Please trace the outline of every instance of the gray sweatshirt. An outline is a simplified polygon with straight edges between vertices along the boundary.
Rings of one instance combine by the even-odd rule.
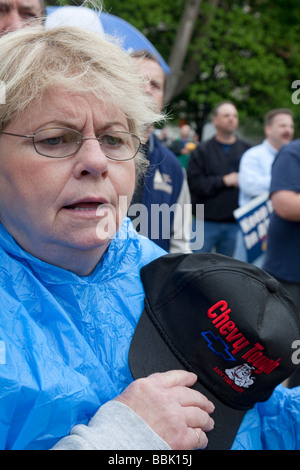
[[[148,424],[127,406],[117,401],[112,400],[102,406],[87,425],[78,424],[71,429],[70,434],[58,442],[51,450],[170,450],[168,444],[153,431]]]

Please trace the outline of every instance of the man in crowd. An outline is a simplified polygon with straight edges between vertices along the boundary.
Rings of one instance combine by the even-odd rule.
[[[213,111],[212,121],[217,133],[210,139],[200,143],[196,149],[191,154],[187,173],[189,186],[191,194],[194,219],[193,224],[193,233],[196,237],[203,231],[203,219],[197,215],[197,205],[204,204],[204,243],[201,250],[193,250],[208,252],[214,250],[219,253],[229,256],[233,256],[235,248],[238,226],[232,213],[238,206],[238,178],[239,162],[242,155],[251,145],[235,136],[239,123],[238,112],[235,106],[230,102],[222,102],[217,105]]]
[[[294,133],[294,125],[292,112],[289,109],[281,108],[270,110],[265,116],[264,121],[264,128],[265,138],[262,143],[251,148],[245,152],[241,159],[239,173],[239,205],[243,206],[254,198],[268,192],[270,188],[271,176],[271,171],[274,160],[279,150],[293,139]],[[247,261],[247,256],[242,234],[243,233],[239,233],[235,257],[243,261]],[[260,268],[264,261],[264,252],[252,262]]]
[[[148,237],[168,252],[190,252],[189,248],[191,213],[190,195],[185,172],[175,155],[161,143],[154,133],[150,131],[147,146],[147,157],[149,161],[149,166],[144,181],[140,183],[133,197],[132,203],[128,214],[131,218],[138,232]],[[135,59],[139,71],[147,80],[145,91],[154,99],[158,111],[162,111],[165,85],[165,74],[158,61],[155,57],[146,51],[136,51],[132,55]],[[141,217],[136,217],[137,203],[141,209]]]
[[[171,144],[170,148],[177,157],[181,164],[186,170],[187,169],[191,151],[195,149],[196,144],[191,135],[191,127],[187,124],[185,124],[180,127],[180,137]]]
[[[282,147],[275,159],[271,170],[270,196],[274,209],[270,219],[267,248],[263,269],[271,274],[278,279],[294,301],[298,311],[298,315],[300,315],[300,266],[299,262],[300,254],[300,246],[299,242],[300,232],[300,139],[297,139]],[[299,370],[289,378],[289,387],[300,386],[300,374]]]
[[[271,178],[271,170],[274,159],[276,155],[283,145],[287,144],[293,139],[294,133],[294,125],[292,113],[289,109],[280,109],[270,110],[266,115],[264,121],[264,125],[265,139],[261,144],[253,147],[245,152],[241,159],[239,173],[239,186],[240,190],[239,201],[240,207],[248,202],[253,198],[269,190]]]

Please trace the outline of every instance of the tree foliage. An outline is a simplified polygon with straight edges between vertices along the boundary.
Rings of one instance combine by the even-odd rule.
[[[296,79],[299,69],[300,51],[297,39],[299,35],[299,27],[295,22],[291,28],[291,11],[287,14],[286,10],[289,2],[272,4],[266,0],[245,4],[233,1],[223,2],[217,9],[206,35],[200,37],[195,34],[190,49],[190,55],[196,54],[199,61],[198,79],[194,80],[186,90],[187,99],[195,102],[208,111],[219,101],[226,99],[233,100],[237,105],[244,120],[251,118],[261,118],[271,108],[283,107],[294,108],[291,99],[291,84]],[[296,115],[299,116],[299,109],[293,109]],[[294,3],[290,2],[290,8],[294,7]]]
[[[291,102],[293,81],[300,79],[300,25],[298,19],[298,6],[296,0],[202,0],[200,10],[178,82],[172,96],[169,108],[175,117],[184,116],[189,120],[194,119],[201,124],[206,121],[213,106],[218,102],[224,100],[230,100],[237,104],[242,121],[257,120],[261,122],[264,114],[270,109],[279,107],[290,108],[294,113],[296,121],[300,120],[300,107]],[[104,11],[123,18],[135,26],[151,41],[167,62],[173,53],[172,49],[184,9],[187,4],[187,0],[126,0],[103,0]]]

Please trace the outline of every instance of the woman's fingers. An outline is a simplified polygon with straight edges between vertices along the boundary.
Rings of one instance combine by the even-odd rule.
[[[208,438],[206,434],[204,433],[202,429],[198,428],[192,428],[191,431],[192,431],[196,434],[196,438],[197,440],[195,442],[194,449],[203,449],[207,447],[208,442]]]
[[[155,380],[159,380],[160,384],[167,388],[172,388],[174,395],[177,394],[177,398],[179,402],[182,406],[196,406],[200,407],[209,413],[212,413],[214,410],[214,404],[209,400],[203,394],[196,390],[189,388],[195,384],[197,380],[196,374],[182,370],[174,370],[163,373],[152,374],[150,377]]]
[[[183,412],[185,415],[185,421],[188,427],[193,428],[201,428],[204,432],[208,432],[212,430],[214,427],[214,421],[210,415],[207,412],[200,408],[190,406],[192,407],[188,407],[184,408]]]
[[[151,377],[154,380],[158,380],[164,387],[169,388],[177,386],[183,386],[190,387],[194,385],[197,380],[197,375],[191,372],[183,370],[171,370],[166,372],[160,373],[155,373],[150,375],[149,378]]]
[[[197,447],[204,448],[207,444],[207,438],[205,434],[213,428],[214,424],[213,420],[210,416],[214,409],[214,405],[202,394],[196,390],[189,388],[196,382],[197,378],[195,374],[181,370],[153,374],[148,377],[136,380],[116,399],[122,402],[128,406],[134,411],[159,435],[167,442],[172,449],[183,450],[190,450]]]

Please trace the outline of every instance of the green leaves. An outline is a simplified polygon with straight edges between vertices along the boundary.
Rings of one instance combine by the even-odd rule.
[[[300,120],[300,107],[292,103],[292,82],[300,78],[300,39],[299,6],[295,0],[202,0],[199,14],[183,66],[170,107],[172,114],[176,116],[177,111],[191,119],[206,120],[211,109],[220,100],[229,99],[235,102],[239,110],[242,120],[254,119],[262,121],[264,114],[273,107],[288,107],[294,112],[295,118]],[[135,26],[151,41],[168,63],[170,57],[181,17],[187,2],[183,0],[104,0],[103,10],[123,18]]]
[[[211,24],[211,30],[206,37],[194,38],[193,49],[200,51],[199,72],[200,79],[191,84],[186,94],[200,105],[203,99],[203,92],[206,91],[206,99],[211,108],[221,99],[231,99],[236,102],[238,108],[242,108],[244,117],[261,118],[271,107],[292,107],[291,98],[291,89],[292,77],[290,65],[292,55],[297,56],[297,63],[300,57],[298,47],[291,48],[291,37],[293,33],[286,27],[289,32],[288,41],[282,34],[282,11],[277,7],[277,14],[270,6],[268,10],[258,2],[251,8],[246,8],[237,2],[228,2],[222,1],[222,7],[218,7]],[[295,45],[297,43],[294,35]],[[299,114],[298,110],[294,111]]]

